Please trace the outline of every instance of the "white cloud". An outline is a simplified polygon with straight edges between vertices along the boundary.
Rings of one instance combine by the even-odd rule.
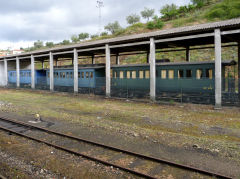
[[[25,47],[32,44],[32,42],[37,40],[50,41],[61,41],[65,39],[70,39],[71,35],[83,32],[87,32],[91,34],[96,34],[98,30],[98,11],[95,0],[44,0],[38,1],[28,0],[0,0],[1,4],[0,9],[0,48],[6,48],[13,45],[15,49],[20,46]],[[177,1],[173,0],[164,1],[154,0],[104,0],[104,6],[102,10],[102,26],[103,26],[110,22],[118,20],[122,26],[126,26],[126,16],[133,13],[139,14],[145,7],[154,8],[157,15],[159,15],[159,9],[166,4],[176,3],[178,5],[188,4],[191,0],[181,0]]]

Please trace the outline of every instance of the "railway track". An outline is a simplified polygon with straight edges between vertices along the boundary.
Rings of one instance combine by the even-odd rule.
[[[87,159],[101,163],[105,165],[114,167],[141,177],[148,178],[157,178],[156,175],[151,175],[147,173],[142,172],[120,164],[117,162],[102,159],[102,157],[93,157],[94,154],[89,154],[89,151],[97,151],[103,153],[107,150],[114,156],[120,155],[126,157],[143,161],[147,161],[153,164],[157,164],[161,165],[163,164],[179,169],[183,169],[183,170],[195,172],[209,176],[213,176],[219,178],[233,178],[230,176],[228,176],[218,173],[197,168],[190,166],[177,163],[163,159],[153,157],[130,151],[99,143],[88,140],[78,137],[58,132],[26,123],[7,118],[8,117],[0,117],[0,129],[38,142],[43,143],[47,145],[63,151],[68,152],[75,155],[83,157]],[[66,147],[66,143],[69,144],[69,142],[75,145],[74,149]],[[79,149],[84,147],[85,151],[76,151],[76,145]]]

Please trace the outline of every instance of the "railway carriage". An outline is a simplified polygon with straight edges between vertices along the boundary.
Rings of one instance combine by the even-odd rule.
[[[31,82],[31,70],[27,69],[25,70],[20,70],[20,84],[26,86],[30,86]],[[37,84],[41,85],[46,83],[46,70],[35,70],[35,76],[36,76],[35,80],[35,84]],[[16,72],[15,70],[11,70],[9,71],[8,72],[8,80],[9,84],[16,84]]]
[[[192,93],[205,94],[209,95],[214,94],[215,90],[215,64],[213,60],[208,62],[192,62],[170,63],[171,62],[163,63],[156,63],[156,94],[165,93]],[[149,64],[135,64],[133,65],[116,65],[112,67],[112,83],[111,87],[113,95],[118,95],[120,96],[127,91],[127,95],[131,96],[135,95],[140,96],[148,95],[150,88],[150,69]],[[236,61],[222,61],[222,80],[223,90],[225,87],[225,70],[226,66],[231,66],[236,65]]]
[[[105,84],[105,79],[104,81],[103,79],[105,76],[105,70],[104,66],[92,66],[86,67],[88,66],[82,66],[84,67],[79,66],[78,71],[78,85],[79,89],[83,91],[84,89],[89,88],[93,89]],[[73,68],[68,66],[69,67],[55,67],[54,70],[54,83],[55,89],[62,91],[72,91],[74,84],[74,75]],[[49,70],[47,70],[47,85],[51,84],[50,83],[50,77]]]
[[[213,60],[208,62],[188,62],[174,63],[168,62],[156,63],[156,94],[171,93],[175,93],[204,94],[213,95],[215,91],[215,65]],[[121,96],[126,97],[126,90],[128,96],[133,96],[140,97],[149,95],[150,85],[150,73],[149,64],[134,64],[130,65],[113,65],[111,68],[111,96]],[[78,86],[80,92],[87,92],[91,89],[95,91],[98,90],[103,92],[105,89],[105,65],[101,64],[96,65],[79,65],[78,72]],[[74,74],[72,66],[67,66],[63,67],[54,67],[54,88],[58,91],[73,91],[74,81]],[[36,85],[44,85],[49,86],[50,80],[49,69],[45,70],[35,70],[36,77],[35,81]],[[31,85],[31,70],[20,70],[20,84]],[[225,70],[226,66],[231,66],[236,65],[236,61],[222,61],[222,87],[225,88]],[[8,71],[8,77],[9,83],[16,83],[16,71]]]

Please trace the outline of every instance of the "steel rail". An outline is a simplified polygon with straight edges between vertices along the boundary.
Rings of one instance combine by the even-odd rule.
[[[1,129],[8,132],[24,137],[40,143],[42,143],[55,148],[72,154],[83,157],[87,159],[101,163],[108,166],[112,166],[116,168],[118,168],[124,171],[129,172],[138,176],[147,178],[152,179],[156,179],[156,178],[146,174],[138,172],[134,170],[129,169],[125,167],[123,167],[119,165],[114,164],[100,159],[86,155],[76,151],[54,144],[53,144],[49,142],[32,137],[29,136],[4,127],[0,126],[0,130]]]
[[[33,128],[57,135],[75,140],[87,143],[93,145],[119,152],[120,152],[137,157],[139,157],[148,160],[160,163],[163,163],[174,167],[183,169],[191,171],[196,172],[210,176],[214,176],[220,178],[233,178],[230,176],[226,176],[222,174],[205,170],[190,166],[173,162],[165,159],[162,159],[144,155],[139,153],[133,152],[115,147],[88,140],[82,138],[61,133],[51,130],[45,128],[39,127],[22,122],[18,121],[3,117],[0,117],[0,120],[3,120],[9,122],[15,123],[21,125],[26,126],[30,128]],[[112,166],[114,165],[113,163]]]

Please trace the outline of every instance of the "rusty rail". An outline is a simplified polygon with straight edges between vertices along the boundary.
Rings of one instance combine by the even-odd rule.
[[[233,177],[229,176],[226,176],[222,174],[197,168],[192,166],[181,164],[167,160],[153,157],[130,151],[111,146],[92,141],[88,140],[78,137],[65,134],[61,133],[51,130],[45,128],[39,127],[22,122],[3,117],[0,117],[0,121],[1,120],[15,124],[21,125],[25,127],[27,127],[31,129],[35,129],[49,133],[64,137],[93,145],[107,149],[127,154],[133,156],[156,162],[165,164],[178,168],[190,171],[196,172],[210,176],[213,176],[219,178],[225,178],[229,179]],[[132,170],[115,164],[98,159],[66,148],[35,138],[28,136],[10,129],[5,128],[0,126],[0,129],[7,131],[26,138],[36,141],[61,150],[89,159],[95,161],[99,162],[106,165],[115,167],[142,177],[149,178],[154,178],[152,176]]]

